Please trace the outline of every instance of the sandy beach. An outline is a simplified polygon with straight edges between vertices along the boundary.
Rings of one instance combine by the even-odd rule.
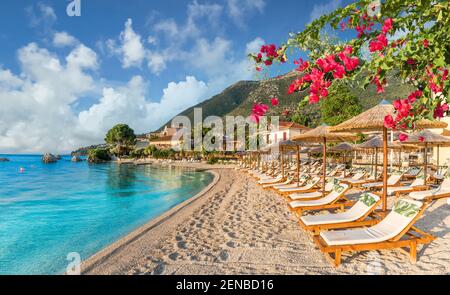
[[[244,172],[223,168],[213,168],[209,165],[197,164],[189,164],[189,166],[211,170],[216,176],[215,181],[199,195],[183,203],[96,254],[82,264],[82,274],[255,274],[450,274],[450,256],[448,252],[450,245],[450,207],[445,200],[441,200],[428,209],[416,226],[434,235],[438,238],[429,245],[418,249],[418,264],[411,264],[407,255],[397,250],[362,252],[343,255],[342,265],[338,268],[334,268],[318,249],[316,249],[308,234],[299,227],[296,216],[288,210],[285,200],[274,192],[262,189]],[[350,196],[357,197],[356,193],[351,191]]]

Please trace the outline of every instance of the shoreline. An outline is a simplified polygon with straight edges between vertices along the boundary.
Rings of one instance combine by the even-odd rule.
[[[285,200],[273,191],[261,189],[245,172],[219,168],[209,165],[210,170],[218,175],[217,181],[199,195],[192,198],[174,208],[93,255],[82,264],[82,274],[126,274],[130,275],[147,274],[179,274],[184,275],[235,274],[450,274],[450,257],[446,255],[450,242],[450,207],[444,199],[432,205],[417,223],[417,227],[438,237],[430,244],[418,249],[418,262],[412,265],[405,254],[397,250],[372,251],[346,254],[343,258],[343,264],[338,268],[334,268],[320,251],[315,246],[309,235],[304,232],[297,223],[297,218],[288,210]],[[355,191],[350,191],[348,195],[352,200],[360,195]],[[205,167],[197,163],[188,167],[201,169]]]
[[[179,211],[188,206],[203,196],[215,186],[220,181],[220,175],[212,169],[206,169],[198,168],[198,170],[210,173],[214,175],[213,181],[201,191],[188,199],[177,205],[160,215],[152,219],[116,241],[108,245],[83,261],[81,265],[81,274],[85,274],[110,257],[115,253],[127,245],[154,228],[160,225],[178,213]],[[141,163],[138,165],[157,165],[157,163]],[[190,168],[195,168],[195,167],[179,165],[173,165],[176,166]]]

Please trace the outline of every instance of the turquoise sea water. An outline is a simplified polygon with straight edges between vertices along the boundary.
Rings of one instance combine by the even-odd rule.
[[[0,274],[52,274],[65,272],[67,264],[67,253],[78,252],[83,260],[96,252],[171,208],[198,193],[212,181],[213,176],[209,173],[174,167],[118,165],[113,163],[96,165],[89,165],[85,162],[71,163],[69,157],[65,157],[56,164],[41,164],[39,156],[0,156],[10,158],[10,162],[0,163]],[[21,173],[20,168],[25,168]]]

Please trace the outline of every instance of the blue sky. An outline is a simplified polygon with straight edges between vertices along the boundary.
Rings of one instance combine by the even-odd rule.
[[[81,0],[81,17],[69,17],[66,13],[67,0],[16,0],[2,2],[0,12],[0,102],[4,105],[0,109],[0,153],[66,152],[79,146],[101,142],[106,130],[120,122],[127,123],[139,133],[151,131],[182,110],[212,96],[237,81],[257,78],[246,55],[250,51],[255,51],[264,43],[279,43],[286,40],[289,32],[301,31],[307,23],[320,15],[345,4],[345,0],[286,1],[264,0],[191,0],[187,1],[109,0]],[[285,67],[272,70],[271,75],[278,75],[289,69]]]

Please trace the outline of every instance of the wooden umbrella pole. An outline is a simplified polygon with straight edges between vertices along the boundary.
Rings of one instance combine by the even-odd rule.
[[[426,143],[425,141],[424,152],[424,182],[425,186],[427,183],[427,173],[428,159],[427,161],[428,155],[427,151],[428,145],[427,141]]]
[[[326,139],[324,136],[323,141],[323,173],[322,188],[322,192],[323,196],[325,195],[325,191],[326,175],[326,154],[327,150],[326,145]]]
[[[437,145],[437,171],[439,174],[439,170],[440,162],[439,164],[440,160],[440,145]]]
[[[299,179],[300,169],[300,148],[297,144],[297,186],[299,186],[300,178]]]
[[[379,148],[375,147],[375,166],[374,177],[375,181],[377,179],[378,165],[378,149]]]
[[[344,159],[344,176],[343,176],[345,179],[346,175],[346,152],[344,152],[344,157],[343,155]]]
[[[387,128],[383,126],[383,183],[382,202],[383,202],[382,209],[383,212],[386,212],[387,208],[387,175],[388,157],[387,159],[388,147]]]

